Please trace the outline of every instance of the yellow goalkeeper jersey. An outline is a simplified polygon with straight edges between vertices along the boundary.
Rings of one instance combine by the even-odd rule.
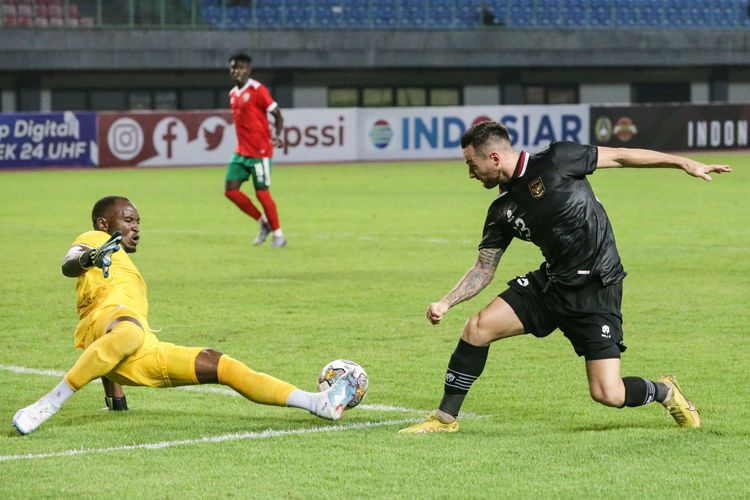
[[[111,255],[112,263],[109,269],[109,277],[105,279],[101,268],[94,267],[88,270],[78,277],[77,286],[77,310],[81,321],[76,332],[76,346],[88,345],[90,341],[84,343],[84,337],[89,333],[84,325],[90,325],[100,313],[115,308],[125,306],[137,313],[147,322],[148,312],[147,287],[140,273],[126,252],[122,248]],[[95,248],[100,246],[109,239],[110,235],[102,231],[89,231],[80,235],[74,240],[73,245],[80,244]]]

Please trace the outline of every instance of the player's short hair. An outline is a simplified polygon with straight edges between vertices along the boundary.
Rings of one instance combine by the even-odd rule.
[[[97,201],[93,206],[91,216],[94,229],[97,229],[97,219],[101,217],[106,217],[107,215],[118,201],[130,202],[130,200],[121,196],[107,196]]]
[[[233,61],[244,62],[248,64],[252,64],[252,60],[251,57],[247,54],[243,52],[239,52],[234,54],[229,58],[229,62],[232,63]]]
[[[496,138],[500,139],[509,143],[511,142],[507,128],[501,123],[493,121],[483,121],[472,126],[461,136],[461,147],[465,148],[471,145],[476,149],[481,147],[491,139]]]

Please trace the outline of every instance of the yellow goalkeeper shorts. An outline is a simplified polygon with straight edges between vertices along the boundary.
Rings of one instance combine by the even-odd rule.
[[[111,380],[122,385],[163,388],[199,384],[195,372],[195,360],[199,353],[206,348],[200,347],[185,347],[166,342],[159,342],[156,347],[146,352],[140,349],[116,366],[106,377]]]

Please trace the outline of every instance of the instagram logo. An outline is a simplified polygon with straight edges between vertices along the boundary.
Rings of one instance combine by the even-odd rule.
[[[107,137],[108,146],[114,156],[123,161],[130,160],[137,156],[142,150],[144,143],[144,135],[140,125],[134,120],[130,118],[120,118],[110,125]]]

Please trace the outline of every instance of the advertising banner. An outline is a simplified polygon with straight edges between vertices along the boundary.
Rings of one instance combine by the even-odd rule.
[[[94,166],[97,162],[96,127],[96,113],[86,112],[62,112],[58,113],[0,113],[0,167]]]
[[[508,127],[512,143],[517,150],[536,152],[545,148],[549,143],[562,140],[586,144],[589,137],[589,105],[556,105],[546,106],[527,105],[521,106],[412,107],[408,108],[366,108],[358,110],[359,158],[365,160],[428,159],[461,159],[460,136],[473,124],[487,120],[499,121]]]
[[[679,151],[690,150],[716,150],[748,147],[748,122],[750,118],[750,105],[651,105],[647,106],[615,107],[592,107],[590,121],[592,125],[590,140],[592,144],[615,147],[639,147],[651,149]]]
[[[344,162],[357,160],[357,108],[299,108],[301,109],[282,109],[285,125],[282,139],[285,145],[275,150],[274,163]]]
[[[159,166],[206,165],[227,163],[235,146],[234,128],[231,124],[231,115],[227,112],[191,112],[145,112],[99,113],[99,126],[100,166]]]
[[[228,163],[234,151],[237,139],[230,111],[177,111],[163,112],[99,113],[100,166],[169,166],[192,165],[224,165]],[[301,163],[327,161],[352,161],[356,159],[355,109],[291,109],[283,111],[285,126],[283,135],[284,145],[274,151],[274,163]]]

